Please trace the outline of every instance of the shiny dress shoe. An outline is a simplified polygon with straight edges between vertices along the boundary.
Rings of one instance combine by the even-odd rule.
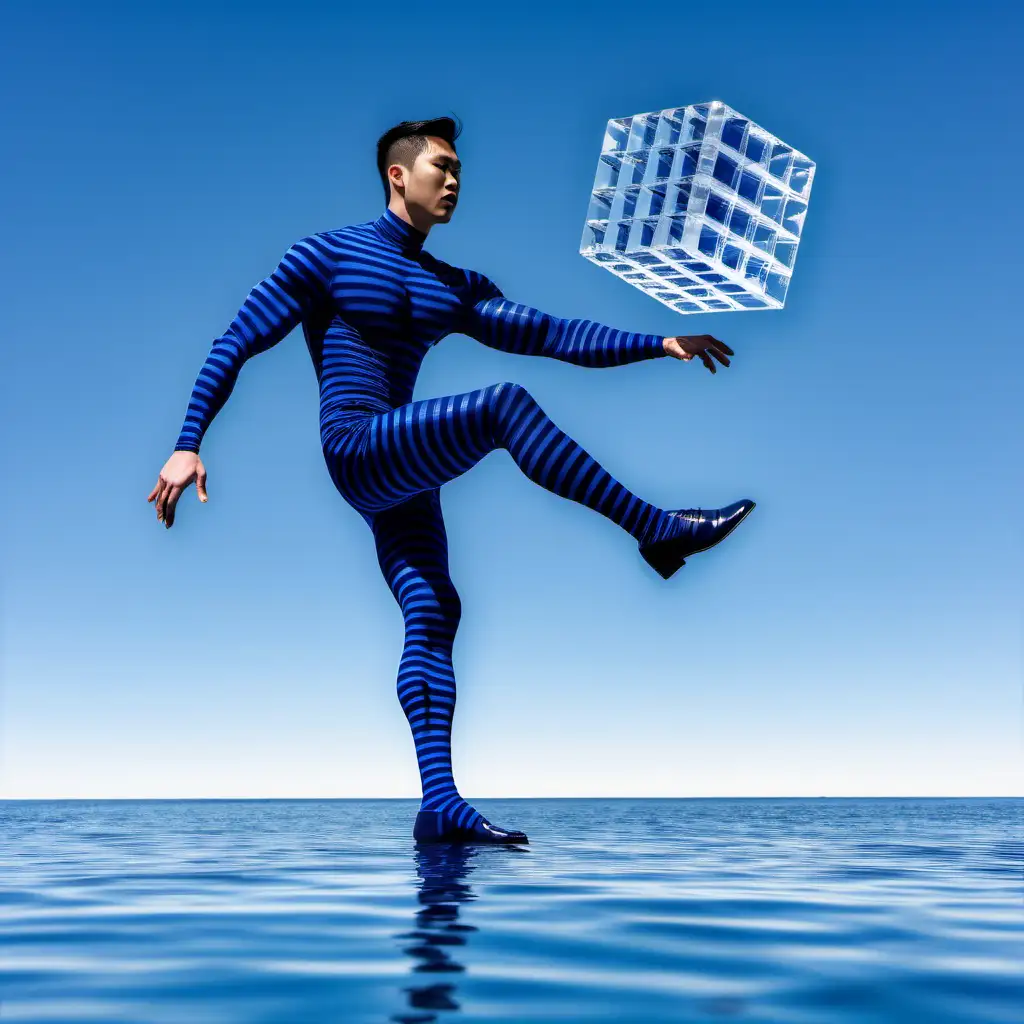
[[[641,556],[666,580],[685,563],[685,557],[706,550],[724,539],[756,505],[752,499],[742,499],[723,508],[706,510],[698,509],[667,510],[666,515],[652,523],[639,542]]]
[[[482,818],[469,828],[454,825],[443,811],[431,811],[418,811],[412,835],[417,842],[497,843],[528,843],[527,835],[521,831],[507,830],[493,825]]]

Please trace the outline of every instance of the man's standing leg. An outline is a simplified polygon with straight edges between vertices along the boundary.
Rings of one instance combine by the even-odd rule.
[[[495,827],[460,796],[454,781],[451,760],[451,732],[456,699],[456,688],[452,657],[453,643],[461,615],[461,601],[449,575],[447,538],[441,511],[439,489],[422,492],[371,517],[379,565],[404,615],[405,641],[398,674],[397,693],[413,733],[422,785],[422,798],[414,832],[415,839],[426,841],[528,842],[525,833]]]

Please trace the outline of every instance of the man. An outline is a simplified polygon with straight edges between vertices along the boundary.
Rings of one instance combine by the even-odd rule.
[[[200,500],[207,501],[206,472],[197,452],[208,425],[229,396],[243,362],[279,342],[300,320],[319,383],[321,441],[326,465],[336,488],[373,531],[380,567],[404,615],[406,634],[396,689],[415,739],[423,796],[412,834],[420,841],[528,842],[525,833],[494,826],[460,796],[452,776],[450,737],[456,694],[451,651],[462,608],[451,578],[438,489],[497,448],[504,448],[527,477],[547,489],[604,514],[637,540],[641,556],[664,578],[670,578],[688,556],[717,544],[750,512],[755,502],[745,498],[721,509],[662,509],[634,496],[552,421],[523,386],[507,381],[462,394],[412,402],[415,379],[426,351],[449,333],[461,332],[495,348],[600,368],[668,355],[687,361],[697,355],[713,374],[716,360],[728,367],[732,349],[709,335],[669,337],[623,332],[587,320],[562,320],[505,298],[495,284],[478,272],[455,268],[434,258],[422,247],[433,225],[449,223],[458,202],[462,167],[453,145],[461,130],[450,117],[401,123],[383,134],[377,143],[377,161],[388,207],[378,219],[305,237],[291,246],[274,272],[253,289],[225,333],[215,341],[195,384],[180,436],[149,498],[167,529],[174,523],[176,501],[194,480]]]

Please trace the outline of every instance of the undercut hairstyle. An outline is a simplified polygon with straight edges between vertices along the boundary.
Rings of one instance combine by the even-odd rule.
[[[462,126],[457,117],[442,117],[427,120],[404,121],[386,131],[377,141],[377,161],[378,171],[383,185],[386,205],[390,202],[391,189],[386,170],[391,164],[398,163],[410,170],[419,154],[429,146],[426,136],[434,136],[442,138],[454,148],[454,142],[461,133]]]

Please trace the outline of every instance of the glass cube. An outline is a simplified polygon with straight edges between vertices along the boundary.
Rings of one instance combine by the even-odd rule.
[[[720,100],[608,120],[579,253],[678,312],[783,308],[805,219],[815,168],[814,162]]]

